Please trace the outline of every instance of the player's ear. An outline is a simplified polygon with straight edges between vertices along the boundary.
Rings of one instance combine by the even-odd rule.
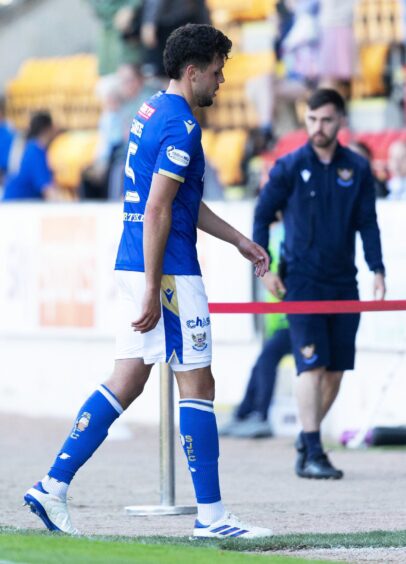
[[[188,79],[192,82],[194,82],[196,78],[197,73],[197,69],[198,70],[196,66],[192,64],[188,64],[185,70],[185,74]]]

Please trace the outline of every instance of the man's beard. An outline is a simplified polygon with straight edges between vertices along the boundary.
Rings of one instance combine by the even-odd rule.
[[[336,140],[339,129],[338,127],[332,134],[333,135],[328,136],[322,133],[318,133],[312,136],[310,139],[312,145],[319,148],[327,148],[333,144]],[[316,142],[315,138],[317,137],[319,138]]]
[[[213,103],[213,98],[208,95],[203,95],[203,94],[198,97],[197,102],[198,107],[202,108],[211,106]]]

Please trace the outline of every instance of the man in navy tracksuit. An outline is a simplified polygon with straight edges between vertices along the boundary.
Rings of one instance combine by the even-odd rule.
[[[338,143],[337,134],[344,121],[346,103],[335,90],[319,89],[309,98],[305,119],[309,140],[307,144],[277,161],[261,194],[255,211],[254,240],[268,249],[269,226],[275,219],[278,211],[282,212],[285,227],[284,260],[284,273],[276,274],[268,272],[265,278],[268,289],[276,296],[284,296],[286,301],[318,300],[355,300],[359,298],[357,289],[355,259],[355,234],[360,231],[366,261],[374,276],[374,297],[382,300],[386,292],[380,238],[375,209],[374,181],[367,161]],[[355,340],[360,318],[359,314],[319,315],[300,315],[288,315],[293,350],[299,377],[296,391],[300,418],[303,429],[296,442],[298,454],[295,471],[302,478],[341,478],[344,474],[332,465],[323,450],[320,435],[321,422],[337,396],[344,371],[354,368]]]

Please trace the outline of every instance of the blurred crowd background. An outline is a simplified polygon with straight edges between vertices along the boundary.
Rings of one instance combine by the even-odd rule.
[[[173,29],[188,22],[211,23],[225,32],[233,41],[232,55],[225,68],[226,81],[209,111],[202,110],[203,142],[207,160],[205,199],[237,199],[255,196],[276,158],[299,146],[306,138],[303,126],[305,99],[317,85],[338,88],[348,101],[348,127],[341,132],[340,142],[351,145],[370,159],[376,178],[376,196],[394,199],[406,198],[406,144],[404,96],[406,85],[406,0],[157,0],[0,0],[0,176],[1,192],[6,199],[8,185],[36,156],[29,152],[30,141],[39,142],[44,148],[48,168],[34,182],[47,182],[46,198],[70,201],[97,200],[120,200],[128,134],[133,116],[144,99],[167,85],[161,56],[166,39]],[[30,197],[43,199],[45,193],[38,192]]]

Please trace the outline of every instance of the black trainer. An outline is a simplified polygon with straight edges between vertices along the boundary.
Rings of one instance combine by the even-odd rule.
[[[325,453],[323,453],[312,459],[307,459],[299,475],[300,477],[314,479],[333,479],[337,480],[342,478],[344,474],[343,471],[336,469],[331,463],[329,459]]]
[[[297,454],[295,465],[295,471],[298,476],[302,477],[302,473],[305,465],[307,453],[305,444],[303,438],[302,433],[299,433],[297,437],[295,442],[295,446]]]

